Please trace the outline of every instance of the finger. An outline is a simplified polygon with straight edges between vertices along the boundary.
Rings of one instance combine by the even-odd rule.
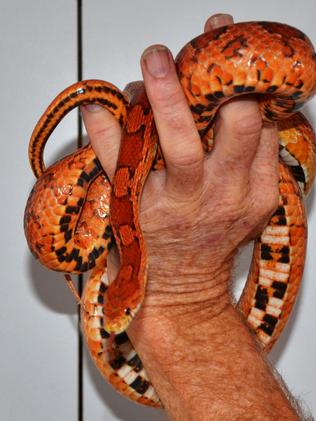
[[[258,198],[258,200],[264,201],[267,207],[268,212],[274,210],[278,203],[279,189],[278,190],[279,180],[279,150],[277,126],[274,123],[264,124],[262,131],[257,151],[253,161],[250,173],[250,182],[252,190]]]
[[[92,104],[81,107],[81,112],[90,142],[104,169],[110,180],[113,178],[116,166],[120,143],[121,131],[120,125],[110,112],[99,106],[94,104]]]
[[[141,64],[146,91],[152,108],[167,169],[167,186],[183,190],[190,190],[201,179],[203,166],[203,151],[200,139],[192,116],[177,76],[173,59],[169,50],[165,46],[157,45],[151,47],[144,52],[141,60]]]
[[[204,27],[204,31],[207,32],[220,27],[227,25],[233,24],[233,18],[231,15],[227,14],[215,14],[210,17],[206,22]]]
[[[216,173],[224,178],[229,177],[234,182],[240,180],[241,186],[248,184],[250,169],[258,147],[262,128],[262,120],[258,105],[255,100],[248,97],[244,97],[231,101],[223,106],[220,110],[215,126],[215,145],[211,157]]]

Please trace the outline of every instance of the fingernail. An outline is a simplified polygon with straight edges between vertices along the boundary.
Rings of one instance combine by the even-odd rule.
[[[146,50],[144,52],[142,56],[142,60],[143,60],[148,71],[151,75],[157,78],[161,78],[165,77],[168,73],[170,69],[170,65],[171,55],[169,51],[165,46],[158,46],[150,47]]]
[[[233,17],[229,14],[215,14],[209,18],[206,24],[206,26],[209,30],[214,29],[227,25],[231,25],[233,22]]]
[[[81,106],[81,108],[88,111],[89,112],[98,112],[104,109],[103,108],[103,107],[97,104],[93,103],[89,104],[88,104]]]

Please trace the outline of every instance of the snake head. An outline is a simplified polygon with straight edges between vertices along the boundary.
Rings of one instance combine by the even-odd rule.
[[[134,318],[138,311],[141,305],[138,305],[133,311],[130,307],[126,307],[123,311],[116,312],[114,313],[119,313],[114,317],[113,318],[113,313],[107,317],[106,310],[105,312],[104,323],[104,327],[106,331],[110,334],[112,333],[117,334],[124,332],[128,327]]]

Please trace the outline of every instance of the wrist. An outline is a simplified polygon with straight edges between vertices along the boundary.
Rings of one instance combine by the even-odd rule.
[[[145,313],[140,317],[136,317],[129,329],[128,333],[165,408],[175,421],[222,419],[263,419],[270,420],[279,419],[298,420],[296,413],[272,372],[257,342],[245,324],[238,311],[230,303],[218,314],[207,320],[201,313],[183,315],[179,317],[170,317],[170,314],[159,314],[152,311]],[[269,400],[272,405],[265,404]]]
[[[183,253],[180,257],[170,255],[163,258],[157,257],[157,253],[152,255],[149,264],[145,297],[141,307],[138,313],[138,318],[159,318],[161,314],[167,316],[172,319],[179,318],[193,317],[194,319],[205,318],[209,319],[218,314],[231,302],[230,281],[232,266],[232,258],[221,264],[216,265],[209,262],[206,264],[197,263],[195,258],[188,263]],[[119,264],[118,253],[111,253],[108,259],[108,275],[110,282],[114,280],[118,270]]]
[[[173,261],[171,256],[165,258],[155,262],[151,259],[149,266],[148,280],[144,305],[153,308],[158,307],[157,312],[160,307],[163,314],[179,315],[194,311],[198,315],[202,315],[206,310],[209,316],[220,313],[221,309],[225,307],[230,300],[230,282],[232,266],[232,259],[219,265],[212,264],[209,260],[205,265],[195,259],[187,261],[185,255],[182,255]]]

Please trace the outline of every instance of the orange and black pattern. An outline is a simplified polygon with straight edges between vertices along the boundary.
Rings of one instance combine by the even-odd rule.
[[[151,109],[142,83],[131,84],[124,93],[106,81],[88,80],[72,85],[55,98],[35,127],[30,142],[29,152],[31,165],[38,180],[29,197],[25,212],[25,233],[30,248],[35,257],[49,268],[67,273],[78,273],[91,270],[81,301],[82,327],[90,353],[100,371],[115,388],[126,396],[140,403],[152,406],[160,406],[159,399],[148,378],[142,363],[124,331],[140,307],[145,293],[147,268],[147,254],[139,223],[139,203],[145,181],[150,170],[163,168],[164,164]],[[183,47],[176,59],[178,75],[206,151],[212,153],[212,124],[218,108],[226,101],[239,95],[252,94],[256,96],[264,120],[278,121],[280,152],[279,206],[255,243],[251,269],[238,306],[264,348],[270,349],[282,332],[294,304],[302,277],[305,257],[307,230],[305,213],[300,191],[307,193],[311,188],[315,174],[315,133],[304,116],[297,112],[316,92],[316,57],[312,44],[302,32],[283,24],[264,22],[249,22],[227,26],[199,36]],[[51,133],[65,115],[74,107],[95,102],[101,105],[114,115],[122,127],[122,140],[115,176],[111,185],[90,145],[75,152],[45,170],[43,155],[45,145]],[[108,281],[106,268],[107,254],[115,244],[119,250],[121,267],[113,282]]]

